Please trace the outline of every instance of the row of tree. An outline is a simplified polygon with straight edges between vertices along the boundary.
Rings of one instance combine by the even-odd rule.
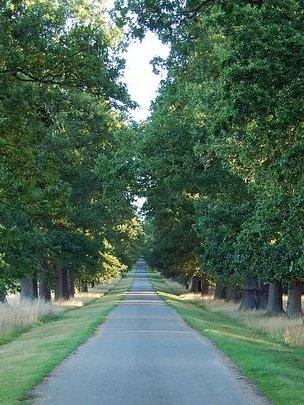
[[[0,7],[0,148],[1,152],[0,187],[0,300],[4,300],[7,292],[21,289],[22,296],[33,298],[38,296],[49,301],[53,288],[57,299],[73,296],[75,281],[80,289],[87,289],[87,284],[116,275],[134,264],[141,236],[141,225],[135,217],[131,192],[134,180],[131,148],[132,132],[124,125],[125,110],[132,105],[120,77],[124,62],[118,57],[122,44],[120,31],[107,18],[102,5],[90,0],[67,0],[56,2],[49,0],[22,1],[4,0]]]
[[[138,176],[141,192],[146,198],[147,237],[145,255],[150,265],[169,275],[185,280],[192,279],[191,288],[206,290],[210,284],[215,283],[215,297],[239,299],[243,295],[241,309],[265,309],[268,314],[275,315],[283,313],[282,293],[288,289],[287,316],[302,315],[301,298],[304,269],[304,39],[303,31],[304,17],[303,1],[298,0],[154,0],[117,0],[116,5],[116,18],[119,25],[127,24],[135,36],[142,37],[147,29],[155,31],[163,41],[172,47],[168,61],[155,60],[155,69],[165,64],[168,73],[147,123],[139,128],[140,138],[138,145]],[[244,292],[241,296],[238,286],[243,286]]]

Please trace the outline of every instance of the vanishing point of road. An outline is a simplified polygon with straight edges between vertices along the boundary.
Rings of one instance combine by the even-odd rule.
[[[142,261],[138,261],[132,286],[127,296],[110,314],[107,319],[100,327],[95,335],[58,366],[34,391],[34,404],[88,405],[222,405],[267,404],[265,400],[233,370],[207,339],[203,337],[186,325],[180,316],[154,293],[146,271],[146,264]]]

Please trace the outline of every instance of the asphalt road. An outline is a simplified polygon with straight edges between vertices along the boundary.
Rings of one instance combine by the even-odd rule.
[[[180,316],[160,299],[153,290],[142,262],[138,262],[132,287],[125,300],[114,309],[95,335],[59,366],[34,390],[35,404],[86,405],[96,404],[109,405],[192,405],[199,404],[218,405],[263,404],[266,403],[229,365],[207,340],[199,335],[183,322]]]

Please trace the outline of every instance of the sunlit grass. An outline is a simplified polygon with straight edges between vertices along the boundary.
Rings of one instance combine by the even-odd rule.
[[[92,288],[87,292],[83,293],[76,291],[75,296],[68,300],[63,300],[55,301],[54,304],[55,306],[69,309],[70,308],[77,308],[82,307],[95,300],[100,298],[112,289],[117,283],[121,279],[118,277],[113,279],[109,282],[105,284],[101,285],[97,285],[93,288]]]
[[[183,286],[178,287],[175,282],[165,279],[158,274],[150,272],[150,276],[154,287],[158,294],[184,318],[186,322],[212,340],[218,348],[228,356],[248,378],[254,382],[266,396],[276,404],[303,404],[304,392],[304,347],[296,344],[297,340],[291,326],[300,327],[301,320],[291,320],[281,317],[270,318],[259,312],[253,312],[237,311],[237,304],[224,302],[212,302],[209,297],[202,298],[196,294],[188,294]],[[286,325],[291,336],[286,336]]]

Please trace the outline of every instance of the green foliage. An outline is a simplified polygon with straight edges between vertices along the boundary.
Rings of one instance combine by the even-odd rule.
[[[223,278],[257,276],[263,281],[280,280],[300,280],[304,278],[303,255],[303,201],[303,147],[303,85],[304,39],[303,34],[304,10],[302,2],[297,0],[231,1],[177,1],[118,0],[115,5],[118,24],[128,23],[132,35],[142,37],[147,29],[154,31],[172,48],[166,64],[168,76],[153,107],[151,118],[143,129],[140,150],[141,168],[140,181],[144,179],[143,193],[147,198],[147,216],[151,235],[147,241],[147,253],[151,264],[160,270],[173,268],[181,275],[183,266],[179,257],[200,257],[200,269],[214,276]]]
[[[143,136],[138,143],[138,153],[140,162],[138,176],[142,192],[147,199],[144,209],[148,225],[146,231],[148,235],[146,257],[149,263],[172,276],[180,274],[186,276],[201,270],[197,256],[198,236],[193,228],[194,222],[194,212],[193,201],[196,191],[195,180],[199,168],[192,152],[194,144],[194,131],[189,124],[192,114],[177,85],[165,85],[162,90],[157,100],[152,118],[147,123],[143,130]]]
[[[2,290],[12,289],[19,278],[35,275],[46,260],[55,265],[59,263],[72,273],[82,272],[95,273],[100,266],[101,255],[104,251],[103,241],[106,237],[115,247],[115,255],[129,257],[128,266],[135,260],[135,251],[129,252],[129,241],[115,245],[119,236],[114,230],[118,226],[132,220],[134,216],[128,181],[117,174],[121,169],[122,162],[131,162],[132,151],[124,143],[130,132],[123,123],[124,110],[131,105],[124,85],[119,81],[123,63],[119,56],[121,47],[119,30],[107,23],[102,9],[93,2],[85,0],[76,2],[71,0],[60,2],[38,1],[6,1],[1,5],[0,22],[0,83],[1,87],[0,112],[1,185],[0,190],[1,207],[0,234],[1,267],[0,282]],[[132,239],[132,244],[138,244],[139,227],[138,232]]]
[[[0,61],[0,142],[1,154],[0,291],[16,288],[16,280],[26,276],[34,276],[45,263],[60,264],[83,279],[94,280],[112,264],[114,269],[130,267],[138,254],[142,236],[141,224],[135,219],[134,193],[145,197],[146,237],[145,255],[153,266],[173,276],[188,277],[196,273],[208,273],[211,278],[243,278],[250,273],[264,281],[303,279],[304,160],[303,127],[303,3],[297,0],[195,1],[117,0],[114,12],[116,24],[109,23],[101,6],[90,0],[57,2],[36,0],[19,2],[7,1],[1,5]],[[161,64],[167,67],[168,75],[153,106],[150,119],[138,128],[128,127],[124,122],[131,102],[121,81],[121,73],[124,63],[120,56],[125,44],[122,32],[128,30],[129,35],[142,38],[147,30],[152,30],[172,48],[167,61],[154,60],[155,70]]]

